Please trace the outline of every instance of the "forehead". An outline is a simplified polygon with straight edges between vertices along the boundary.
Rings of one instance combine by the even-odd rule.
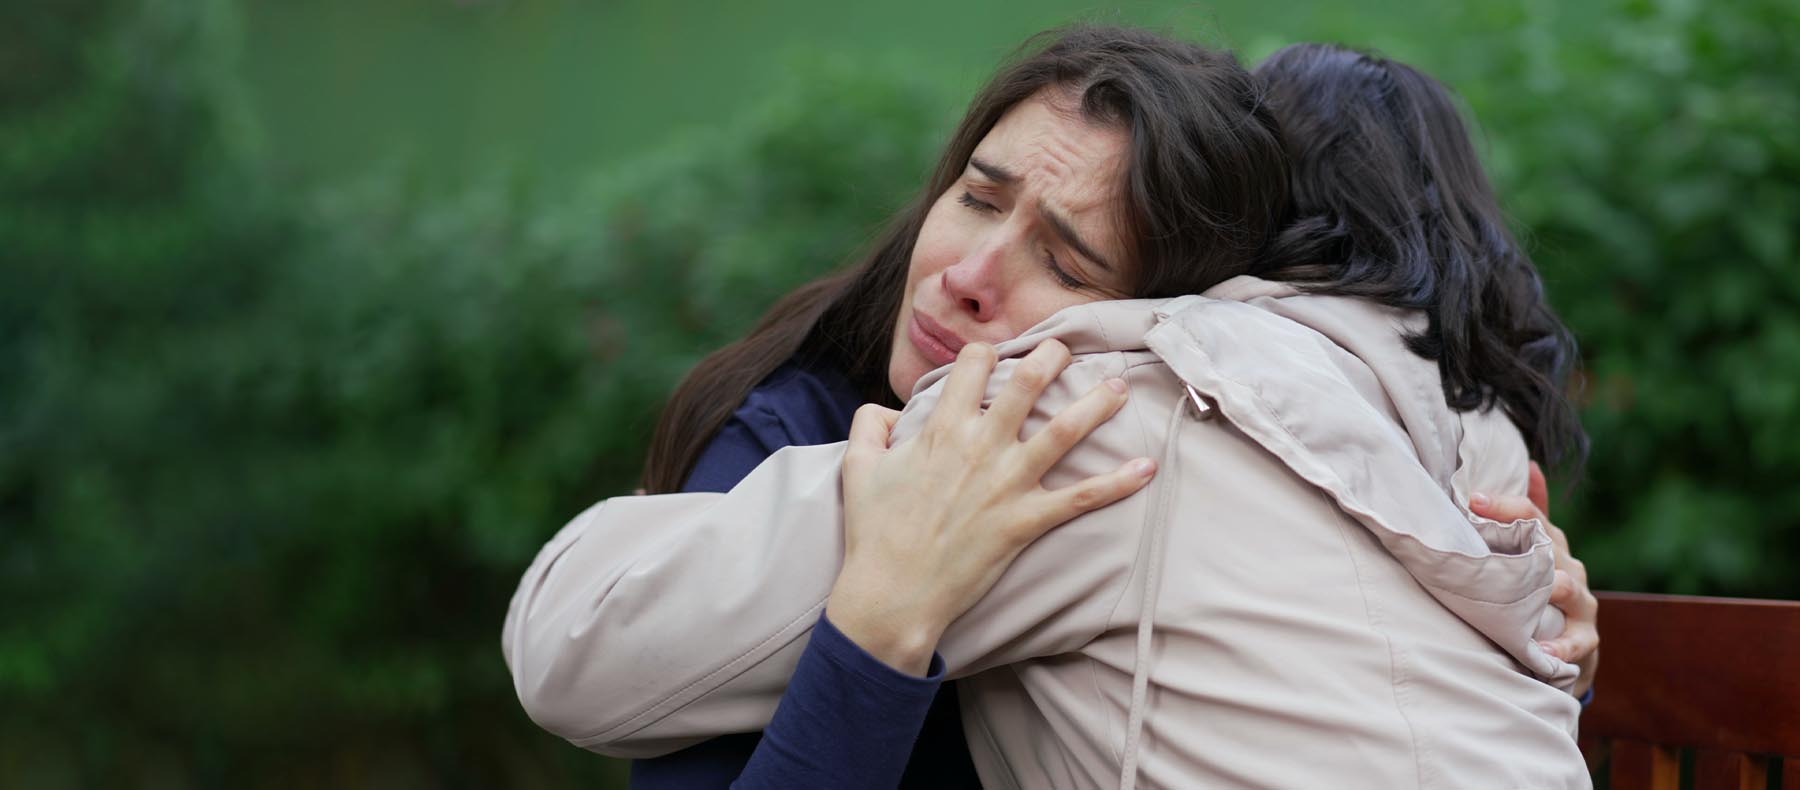
[[[1098,230],[1105,228],[1106,245],[1113,246],[1112,233],[1129,136],[1120,125],[1095,123],[1081,116],[1075,96],[1049,88],[1012,107],[977,145],[973,156],[1019,175],[1029,196],[1084,227]]]

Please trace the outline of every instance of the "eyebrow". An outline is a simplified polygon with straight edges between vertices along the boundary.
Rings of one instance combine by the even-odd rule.
[[[1068,221],[1040,201],[1038,207],[1040,214],[1062,240],[1078,253],[1109,272],[1115,271],[1114,267],[1090,245],[1083,240]],[[1003,185],[1012,186],[1021,180],[1019,175],[1000,166],[972,156],[969,161],[969,165],[991,180]]]

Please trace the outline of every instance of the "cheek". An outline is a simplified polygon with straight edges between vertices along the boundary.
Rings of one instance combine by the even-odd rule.
[[[917,380],[932,367],[913,346],[908,335],[911,312],[910,296],[903,302],[894,331],[887,364],[887,376],[890,389],[901,402],[907,401]]]
[[[967,232],[947,214],[941,200],[929,213],[914,244],[908,276],[909,289],[927,277],[940,273],[960,260],[967,245]]]
[[[954,262],[955,258],[948,258],[939,210],[935,206],[928,215],[913,246],[901,303],[894,328],[888,361],[888,377],[890,388],[901,401],[908,400],[912,389],[918,378],[930,369],[930,365],[914,349],[907,334],[919,284],[927,278],[940,272]]]
[[[1010,313],[1015,319],[1015,336],[1042,322],[1063,309],[1077,305],[1106,300],[1106,297],[1086,291],[1073,291],[1062,286],[1053,279],[1053,275],[1045,273],[1013,289]]]

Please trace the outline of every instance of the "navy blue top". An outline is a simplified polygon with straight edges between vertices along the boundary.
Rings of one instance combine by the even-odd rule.
[[[935,654],[924,679],[898,671],[864,651],[821,616],[769,727],[762,732],[721,736],[670,755],[633,762],[630,786],[636,790],[664,790],[672,788],[913,787],[947,788],[980,787],[964,738],[953,685],[943,685],[944,664]],[[790,362],[772,373],[755,388],[703,452],[682,490],[726,492],[776,450],[792,445],[823,444],[846,440],[854,412],[863,400],[842,373]]]

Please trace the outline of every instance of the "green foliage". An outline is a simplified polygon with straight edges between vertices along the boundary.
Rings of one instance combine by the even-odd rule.
[[[700,354],[745,331],[764,303],[840,262],[918,181],[947,103],[937,93],[826,64],[804,93],[774,98],[757,114],[567,195],[505,181],[444,197],[392,172],[310,198],[264,194],[229,112],[229,8],[213,4],[91,3],[39,19],[75,55],[53,65],[58,87],[8,102],[0,183],[4,318],[0,477],[0,775],[47,787],[159,776],[173,784],[292,780],[305,784],[527,786],[616,777],[617,768],[538,732],[517,709],[498,648],[499,623],[519,573],[554,528],[593,500],[630,490],[657,403]]]
[[[1560,309],[1583,343],[1587,362],[1585,421],[1594,439],[1593,460],[1572,508],[1560,513],[1599,584],[1615,588],[1800,597],[1800,492],[1791,483],[1800,477],[1800,176],[1800,50],[1800,5],[1772,0],[1717,6],[1667,0],[1625,3],[1586,35],[1567,35],[1570,20],[1550,13],[1496,15],[1493,24],[1520,26],[1515,47],[1499,49],[1470,99],[1494,141],[1492,160],[1509,206],[1535,237],[1534,251]]]
[[[270,188],[233,81],[234,16],[225,1],[76,0],[34,6],[0,36],[0,545],[0,784],[25,786],[298,784],[540,786],[617,781],[619,770],[540,733],[517,710],[498,651],[499,620],[521,569],[553,529],[590,502],[632,488],[658,402],[701,355],[741,335],[776,296],[850,258],[918,184],[962,97],[866,63],[799,61],[804,89],[766,99],[753,114],[569,187],[495,175],[475,189],[440,195],[414,172],[381,172],[313,194],[283,195]],[[1588,480],[1559,515],[1600,586],[1798,596],[1800,437],[1800,151],[1795,8],[1775,0],[1727,6],[1626,2],[1592,25],[1536,3],[1490,5],[1473,21],[1492,32],[1420,61],[1463,90],[1488,131],[1493,169],[1589,359],[1587,420],[1595,441]]]

